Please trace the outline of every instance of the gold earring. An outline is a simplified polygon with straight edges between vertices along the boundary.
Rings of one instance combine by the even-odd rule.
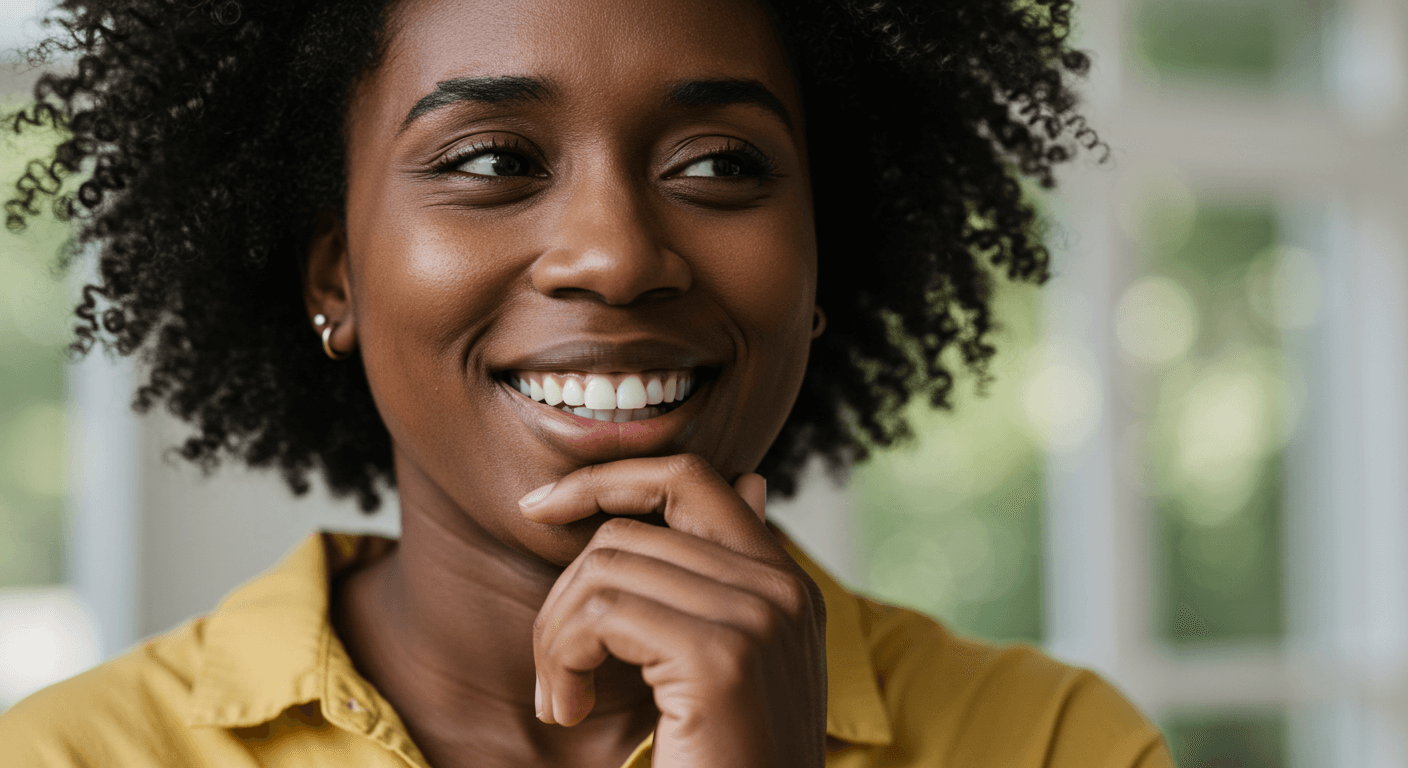
[[[814,316],[811,337],[814,340],[822,334],[826,326],[826,317],[824,312],[819,305],[814,307]]]
[[[321,338],[323,349],[327,356],[333,360],[343,360],[350,356],[351,353],[340,353],[333,350],[330,343],[331,335],[337,324],[330,323],[324,314],[318,313],[313,319],[314,325],[321,329]]]

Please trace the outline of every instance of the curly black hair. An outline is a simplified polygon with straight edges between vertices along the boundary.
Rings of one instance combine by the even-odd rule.
[[[31,162],[5,207],[7,228],[19,231],[48,199],[59,217],[77,223],[66,254],[96,253],[98,280],[83,291],[73,349],[81,355],[98,343],[141,358],[149,372],[133,403],[141,412],[161,403],[196,430],[178,451],[209,470],[225,457],[279,470],[295,493],[304,493],[316,468],[336,495],[354,494],[368,512],[380,505],[379,482],[393,486],[392,449],[359,363],[327,360],[309,336],[300,275],[317,212],[343,210],[345,192],[343,120],[352,86],[378,59],[389,2],[375,0],[62,0],[46,22],[55,34],[29,53],[38,62],[63,54],[74,64],[38,78],[32,104],[5,119],[14,130],[57,127],[66,132],[53,157]],[[828,328],[815,343],[800,397],[760,469],[773,491],[790,496],[799,471],[814,453],[837,470],[910,436],[904,407],[915,395],[946,408],[958,366],[986,376],[994,279],[1043,282],[1050,267],[1023,180],[1051,187],[1054,166],[1103,145],[1078,113],[1073,81],[1088,70],[1088,56],[1067,46],[1072,0],[769,0],[802,88],[810,148],[856,147],[847,173],[813,176],[819,259],[818,302],[828,314]]]

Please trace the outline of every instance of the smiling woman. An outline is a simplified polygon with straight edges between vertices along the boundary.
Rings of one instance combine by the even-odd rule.
[[[13,128],[54,124],[71,132],[50,162],[33,164],[6,207],[10,227],[22,228],[47,197],[79,224],[72,249],[96,252],[100,279],[77,310],[79,351],[103,342],[150,364],[137,407],[164,405],[197,429],[181,453],[208,466],[225,457],[279,469],[299,493],[313,471],[375,510],[381,483],[399,488],[401,539],[326,535],[311,540],[278,570],[236,591],[216,610],[98,669],[35,695],[0,718],[0,748],[26,765],[263,765],[886,766],[1168,766],[1159,733],[1102,681],[1023,648],[996,648],[954,637],[930,619],[849,594],[765,521],[767,490],[790,495],[799,469],[814,454],[840,468],[908,435],[901,412],[914,395],[946,405],[954,363],[985,369],[992,274],[1041,281],[1048,267],[1019,178],[1051,184],[1053,165],[1100,145],[1075,112],[1069,80],[1087,61],[1065,46],[1069,2],[761,2],[757,0],[465,0],[205,2],[60,2],[47,49],[79,54],[74,71],[44,76]]]

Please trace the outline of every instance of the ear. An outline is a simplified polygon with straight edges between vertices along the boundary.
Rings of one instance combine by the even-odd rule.
[[[346,228],[342,219],[331,211],[325,210],[320,212],[314,232],[309,244],[303,279],[305,306],[311,324],[316,315],[322,314],[334,328],[330,341],[333,348],[346,353],[356,347],[356,329],[349,276]]]

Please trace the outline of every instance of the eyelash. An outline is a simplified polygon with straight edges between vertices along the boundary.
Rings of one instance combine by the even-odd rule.
[[[768,179],[777,177],[777,165],[770,156],[748,143],[731,139],[718,149],[689,160],[685,167],[713,157],[732,157],[739,160],[744,170],[743,176],[758,179]]]
[[[758,179],[769,179],[777,177],[777,165],[773,159],[752,145],[742,141],[729,141],[717,149],[690,159],[682,168],[713,157],[733,157],[741,161],[744,171],[743,176]],[[530,162],[534,162],[527,152],[523,152],[523,142],[516,137],[505,140],[495,136],[454,150],[435,163],[431,170],[432,176],[442,176],[453,172],[456,167],[480,155],[492,152],[514,152],[522,156]]]
[[[442,176],[453,172],[456,167],[480,155],[492,152],[512,152],[523,157],[532,164],[537,164],[528,152],[524,151],[523,142],[516,137],[503,140],[496,136],[451,151],[435,163],[431,170],[432,176]]]

